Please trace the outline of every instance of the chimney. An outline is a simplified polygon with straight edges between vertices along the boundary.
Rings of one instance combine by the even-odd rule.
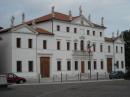
[[[89,22],[91,22],[91,14],[89,14],[88,19]]]
[[[52,16],[54,19],[55,15],[55,10],[54,12],[55,6],[52,6]]]
[[[15,27],[14,26],[14,22],[15,18],[13,15],[11,18],[11,28]]]
[[[69,19],[71,22],[72,18],[72,14],[70,9],[69,11]]]
[[[104,26],[104,17],[101,17],[101,26]]]
[[[82,7],[80,5],[79,10],[79,15],[82,16]]]
[[[22,25],[25,21],[25,15],[26,14],[22,13]]]

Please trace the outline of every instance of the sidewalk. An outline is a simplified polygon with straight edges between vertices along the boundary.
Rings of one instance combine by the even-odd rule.
[[[104,82],[111,81],[124,80],[122,79],[115,79],[111,80],[109,79],[106,79],[102,80],[90,80],[76,81],[71,81],[57,82],[45,82],[37,83],[39,82],[34,83],[30,83],[28,82],[24,84],[14,84],[13,86],[19,85],[17,86],[24,85],[49,85],[53,84],[51,85],[56,84],[67,84],[80,83],[89,83],[100,82]]]

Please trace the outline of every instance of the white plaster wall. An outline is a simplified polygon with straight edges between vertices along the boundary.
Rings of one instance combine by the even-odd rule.
[[[37,73],[37,69],[36,56],[36,35],[34,34],[17,33],[13,33],[12,36],[12,72],[16,73],[18,75],[26,77],[36,77]],[[17,71],[16,66],[16,62],[18,61],[22,61],[22,72],[17,72],[16,69]],[[28,61],[33,61],[33,72],[29,72],[28,69]],[[21,38],[21,48],[17,48],[16,45],[16,38]],[[32,48],[28,48],[28,39],[32,39]]]

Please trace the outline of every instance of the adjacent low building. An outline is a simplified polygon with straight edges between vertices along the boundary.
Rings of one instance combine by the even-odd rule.
[[[72,16],[71,12],[70,10],[68,15],[63,13],[55,12],[53,7],[51,13],[47,15],[28,21],[24,21],[24,13],[23,16],[23,21],[21,25],[14,26],[14,18],[12,18],[11,28],[0,30],[0,37],[2,37],[2,41],[0,41],[0,72],[4,73],[11,72],[16,73],[19,75],[27,77],[37,77],[39,73],[43,79],[44,76],[49,78],[55,75],[60,76],[61,72],[63,74],[74,75],[80,73],[96,74],[97,72],[101,74],[104,73],[109,73],[113,71],[121,70],[121,71],[125,72],[124,42],[121,37],[121,35],[112,38],[108,38],[104,36],[106,27],[104,25],[103,16],[101,20],[101,24],[96,24],[91,21],[91,15],[87,18],[82,14],[82,10],[80,7],[80,12],[78,16]]]

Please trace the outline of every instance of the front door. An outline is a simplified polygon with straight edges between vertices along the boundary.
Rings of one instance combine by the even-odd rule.
[[[81,61],[81,73],[85,73],[85,66],[84,61]]]
[[[41,77],[50,77],[50,58],[48,57],[41,57],[40,60],[40,69]]]
[[[112,72],[112,58],[107,58],[107,72],[110,73]]]

